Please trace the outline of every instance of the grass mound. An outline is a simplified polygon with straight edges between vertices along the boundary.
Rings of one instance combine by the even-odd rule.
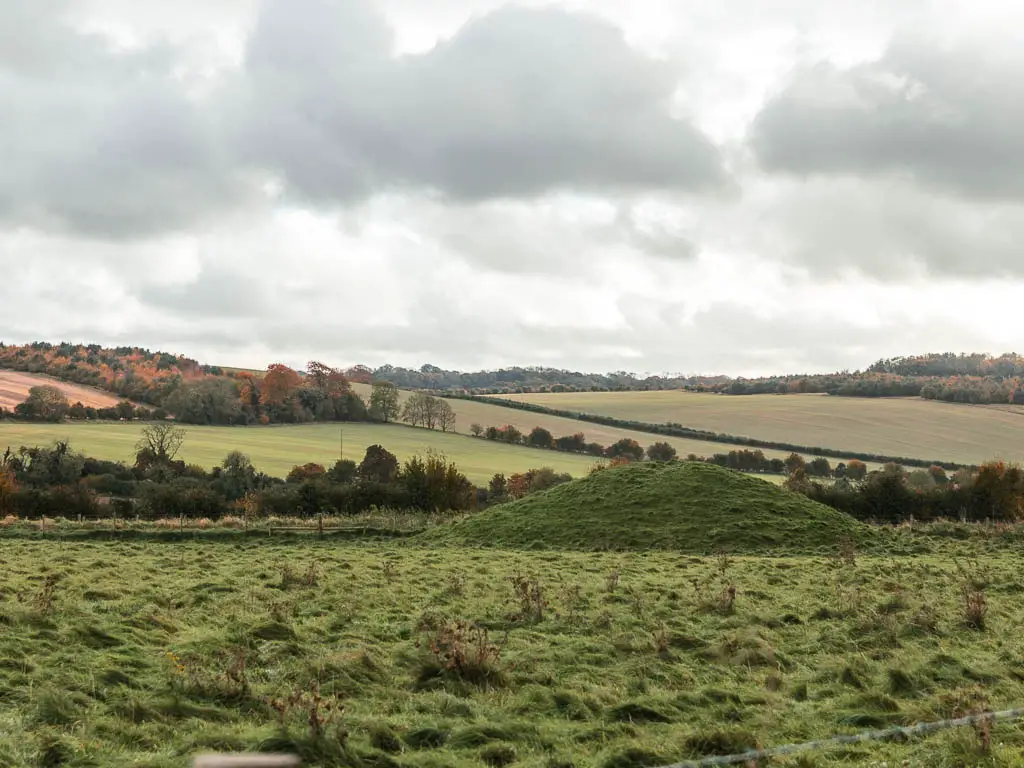
[[[693,552],[711,552],[721,547],[733,552],[786,551],[833,548],[844,538],[865,539],[868,527],[837,511],[753,477],[709,464],[694,462],[638,463],[599,471],[582,479],[488,510],[462,522],[436,528],[419,536],[420,540],[472,546],[494,546],[514,548],[603,549],[668,549]]]

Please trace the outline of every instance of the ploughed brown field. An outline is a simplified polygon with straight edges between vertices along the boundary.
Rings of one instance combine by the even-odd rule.
[[[43,375],[4,370],[0,370],[0,407],[11,410],[26,399],[31,388],[35,386],[44,385],[55,386],[63,392],[71,403],[79,402],[88,407],[98,408],[115,406],[119,401],[118,397],[89,387],[60,381]]]

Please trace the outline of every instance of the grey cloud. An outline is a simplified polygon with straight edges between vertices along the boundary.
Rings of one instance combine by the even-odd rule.
[[[619,29],[595,17],[552,8],[506,7],[471,20],[450,39],[423,54],[390,57],[390,30],[363,0],[266,0],[249,44],[238,123],[246,160],[280,173],[296,196],[323,202],[352,200],[383,189],[419,188],[464,201],[510,197],[531,197],[553,190],[717,189],[726,183],[716,147],[686,120],[672,117],[668,105],[676,84],[671,68],[630,49]]]
[[[880,60],[845,70],[826,63],[798,71],[789,86],[767,103],[751,127],[751,143],[765,168],[801,174],[828,173],[850,174],[891,173],[907,176],[920,183],[969,197],[1024,199],[1024,174],[1020,174],[1020,159],[1024,152],[1024,77],[1024,58],[1018,50],[1002,48],[995,39],[990,50],[965,46],[948,50],[928,41],[903,38],[892,44]]]
[[[1019,245],[1024,235],[1024,204],[992,205],[989,201],[964,199],[937,194],[908,180],[848,177],[818,176],[805,179],[750,179],[743,204],[707,210],[696,237],[703,247],[741,253],[748,253],[806,268],[818,276],[837,277],[854,270],[883,281],[899,281],[926,273],[974,278],[999,274],[1024,275],[1024,264]]]
[[[188,97],[174,78],[174,51],[160,44],[130,52],[115,52],[100,38],[73,30],[64,17],[65,3],[14,3],[14,25],[4,11],[0,47],[0,103],[4,103],[4,119],[0,123],[0,219],[51,231],[70,231],[105,237],[137,236],[182,229],[216,215],[247,196],[245,185],[222,151],[216,118],[206,105]]]

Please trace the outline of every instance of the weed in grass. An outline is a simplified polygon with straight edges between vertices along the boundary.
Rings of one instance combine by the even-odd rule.
[[[499,664],[503,647],[508,638],[500,645],[490,643],[488,629],[467,621],[458,621],[443,626],[427,639],[426,647],[431,657],[429,661],[421,667],[417,682],[422,686],[434,680],[452,677],[460,681],[486,688],[498,686],[504,682],[504,676]]]
[[[519,610],[511,617],[514,621],[538,623],[544,620],[544,612],[547,607],[547,602],[540,579],[535,576],[526,576],[517,571],[510,578],[513,591],[513,598]]]
[[[619,584],[620,576],[618,569],[614,569],[608,573],[605,584],[606,590],[608,594],[614,594]]]

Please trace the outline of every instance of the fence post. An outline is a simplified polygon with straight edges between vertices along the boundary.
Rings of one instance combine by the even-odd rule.
[[[183,532],[184,520],[184,514],[180,512],[179,519],[179,532]]]
[[[324,536],[324,532],[323,515],[321,512],[318,516],[318,538],[322,540]]]

